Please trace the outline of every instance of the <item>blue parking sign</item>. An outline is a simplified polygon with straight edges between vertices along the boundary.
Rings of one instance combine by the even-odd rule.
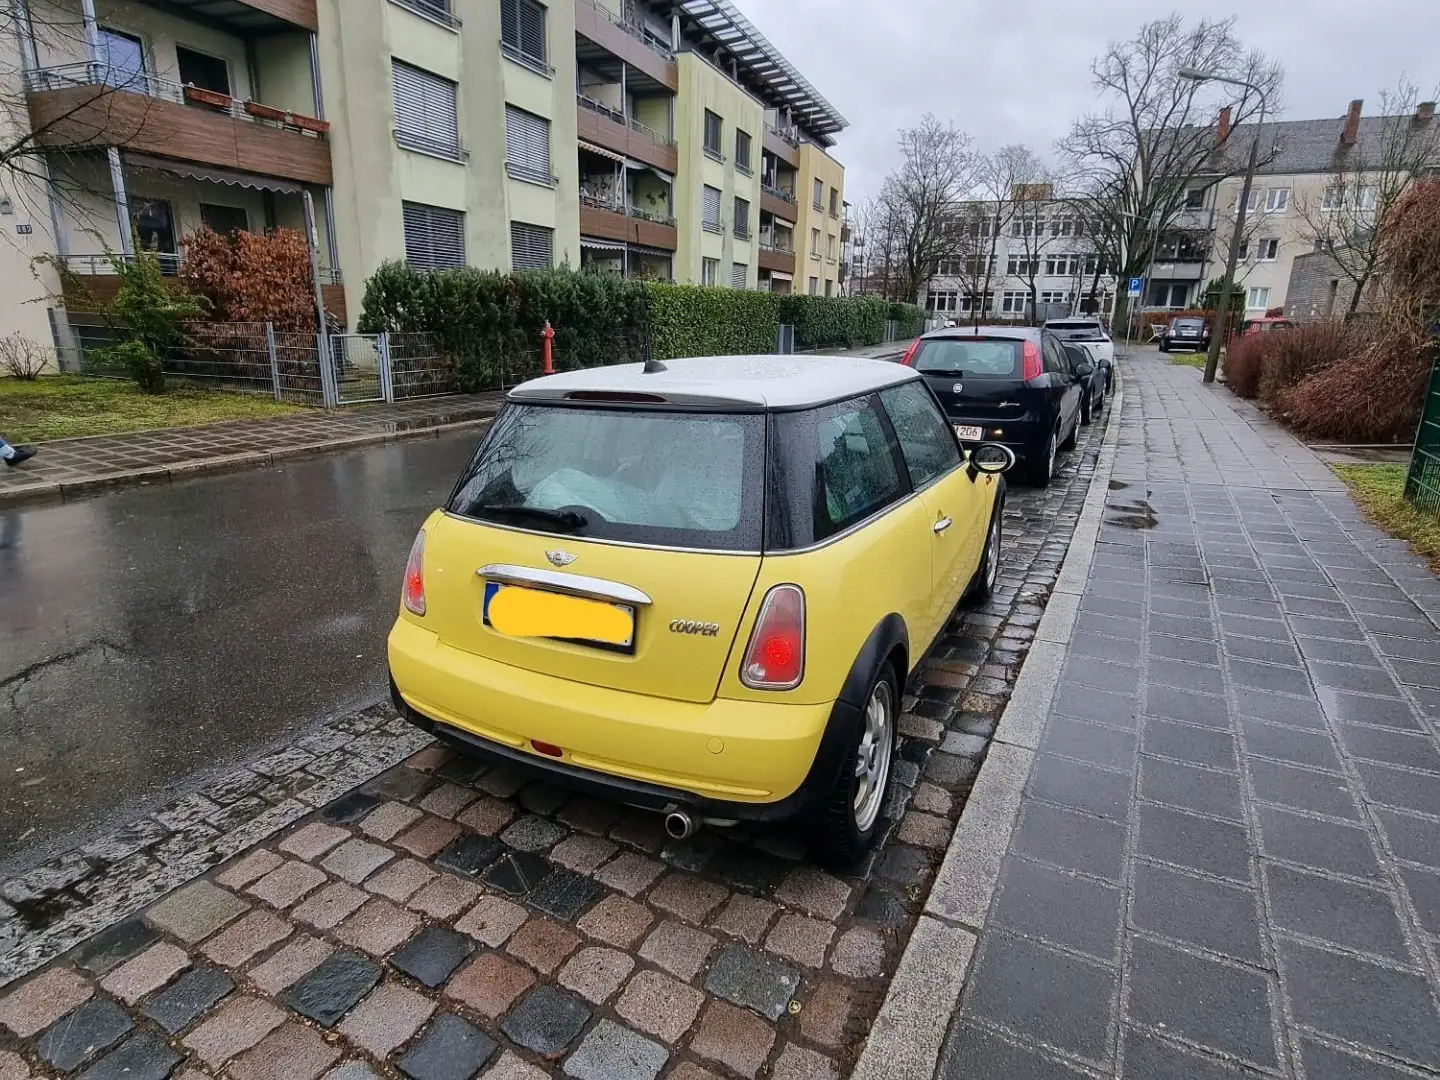
[[[1141,295],[1143,286],[1143,277],[1131,277],[1128,283],[1128,295],[1132,297],[1137,297]]]

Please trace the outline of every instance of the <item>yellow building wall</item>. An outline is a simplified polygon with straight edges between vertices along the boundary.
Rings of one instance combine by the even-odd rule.
[[[755,288],[757,278],[755,234],[760,194],[759,158],[763,127],[763,104],[694,53],[683,52],[678,55],[679,93],[676,103],[675,138],[678,144],[678,167],[675,190],[678,243],[673,269],[676,282],[700,283],[702,258],[718,260],[717,284],[730,285],[732,265],[738,261],[747,265],[747,288]],[[722,235],[702,230],[704,185],[721,190]],[[722,117],[721,151],[725,161],[716,161],[704,153],[704,114],[707,109]],[[752,176],[746,176],[734,168],[735,133],[739,127],[752,135]],[[734,235],[734,200],[737,195],[751,202],[751,241],[739,240]]]
[[[261,103],[307,115],[315,114],[314,90],[310,66],[309,33],[275,34],[257,42],[255,50],[256,70],[256,97]]]
[[[839,265],[844,196],[844,167],[818,147],[808,142],[801,144],[797,184],[797,216],[795,241],[797,252],[795,288],[797,292],[808,292],[810,277],[818,278],[817,294],[824,295],[826,282],[830,283],[832,296],[839,293]],[[820,232],[819,260],[811,257],[812,230],[818,228]],[[814,207],[814,183],[817,178],[822,182],[821,210]],[[836,198],[838,217],[832,217],[829,212],[832,189],[838,192]],[[827,239],[834,236],[834,262],[827,255]]]

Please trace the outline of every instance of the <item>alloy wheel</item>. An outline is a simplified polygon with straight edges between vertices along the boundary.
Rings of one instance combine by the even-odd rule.
[[[888,680],[880,679],[875,685],[864,714],[864,728],[856,757],[855,768],[856,782],[853,808],[856,827],[864,834],[874,825],[883,803],[891,762],[894,740],[894,702]]]
[[[993,589],[998,577],[998,565],[1000,557],[1000,537],[1001,529],[999,508],[997,508],[987,539],[985,555],[985,574],[984,581],[987,592]]]

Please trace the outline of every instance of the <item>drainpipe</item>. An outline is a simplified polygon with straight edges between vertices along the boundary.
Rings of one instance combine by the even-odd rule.
[[[319,57],[318,34],[310,33],[309,38],[310,63],[311,69],[314,118],[324,120],[323,88]]]

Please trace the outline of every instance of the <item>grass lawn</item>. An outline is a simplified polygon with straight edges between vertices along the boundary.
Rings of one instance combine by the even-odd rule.
[[[1202,369],[1206,366],[1207,355],[1203,352],[1186,352],[1182,353],[1168,353],[1170,365],[1181,365]]]
[[[1433,570],[1440,573],[1440,519],[1419,513],[1403,499],[1403,489],[1408,467],[1402,464],[1355,465],[1331,466],[1349,488],[1356,502],[1373,522],[1393,536],[1408,541],[1418,553],[1428,558]]]
[[[0,435],[14,444],[62,438],[190,426],[236,419],[257,419],[301,411],[302,407],[280,403],[256,396],[175,386],[163,395],[144,395],[131,382],[61,374],[29,382],[8,378],[0,379]]]

